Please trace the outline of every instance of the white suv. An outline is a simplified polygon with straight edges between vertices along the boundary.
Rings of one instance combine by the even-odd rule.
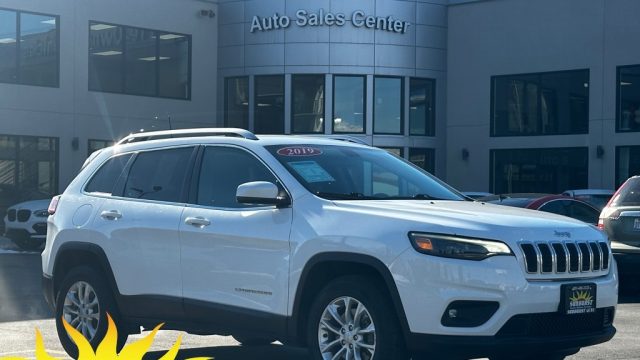
[[[470,201],[452,188],[427,173],[386,151],[348,141],[299,136],[260,136],[238,129],[200,129],[130,135],[118,144],[93,155],[65,193],[51,203],[46,245],[42,256],[46,299],[55,307],[59,336],[67,352],[75,356],[75,348],[60,323],[63,317],[96,345],[105,333],[107,311],[119,325],[122,345],[128,334],[165,322],[165,328],[200,334],[232,335],[245,344],[280,342],[308,346],[314,359],[354,359],[373,360],[406,359],[414,353],[442,354],[452,358],[481,357],[516,359],[560,359],[587,346],[607,341],[614,336],[613,319],[617,302],[618,273],[606,237],[599,230],[582,222],[551,214]]]

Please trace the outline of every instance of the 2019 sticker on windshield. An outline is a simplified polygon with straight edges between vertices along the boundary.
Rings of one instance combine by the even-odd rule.
[[[324,182],[335,181],[335,179],[323,168],[315,161],[301,161],[297,162],[290,162],[289,164],[305,181],[309,183]]]
[[[277,154],[283,156],[315,156],[320,155],[324,152],[320,149],[306,146],[289,146],[291,147],[286,147],[278,149]]]

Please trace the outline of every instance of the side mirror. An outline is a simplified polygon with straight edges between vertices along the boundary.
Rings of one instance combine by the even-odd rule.
[[[239,185],[237,189],[236,196],[238,203],[246,204],[265,205],[275,205],[278,207],[285,207],[291,205],[291,202],[288,196],[279,196],[279,190],[277,186],[271,182],[259,181],[254,182],[250,182]]]

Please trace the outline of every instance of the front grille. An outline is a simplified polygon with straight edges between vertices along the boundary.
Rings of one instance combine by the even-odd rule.
[[[524,263],[526,272],[530,274],[558,274],[600,272],[608,270],[611,256],[609,247],[606,242],[588,241],[577,241],[575,242],[529,242],[521,243],[520,247],[524,256]]]
[[[16,210],[14,209],[10,209],[7,214],[8,220],[12,222],[16,220]]]
[[[28,221],[31,215],[31,212],[32,211],[23,209],[24,210],[18,210],[17,213],[17,218],[19,222],[24,222]]]
[[[612,325],[614,314],[614,307],[608,308],[601,308],[590,314],[571,315],[567,315],[557,312],[551,313],[529,314],[523,314],[514,316],[502,327],[497,336],[503,338],[527,336],[540,338],[560,336],[577,336],[602,331]]]

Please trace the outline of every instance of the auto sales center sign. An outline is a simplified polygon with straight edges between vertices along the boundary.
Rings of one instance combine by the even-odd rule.
[[[276,13],[269,17],[254,16],[252,20],[250,32],[262,31],[262,32],[280,29],[286,29],[294,25],[300,27],[334,26],[339,27],[343,27],[348,23],[357,28],[361,28],[386,31],[401,34],[405,34],[411,24],[409,22],[396,19],[390,16],[383,17],[367,15],[363,10],[356,10],[351,14],[326,12],[323,8],[315,12],[310,12],[306,10],[297,10],[294,18]]]

